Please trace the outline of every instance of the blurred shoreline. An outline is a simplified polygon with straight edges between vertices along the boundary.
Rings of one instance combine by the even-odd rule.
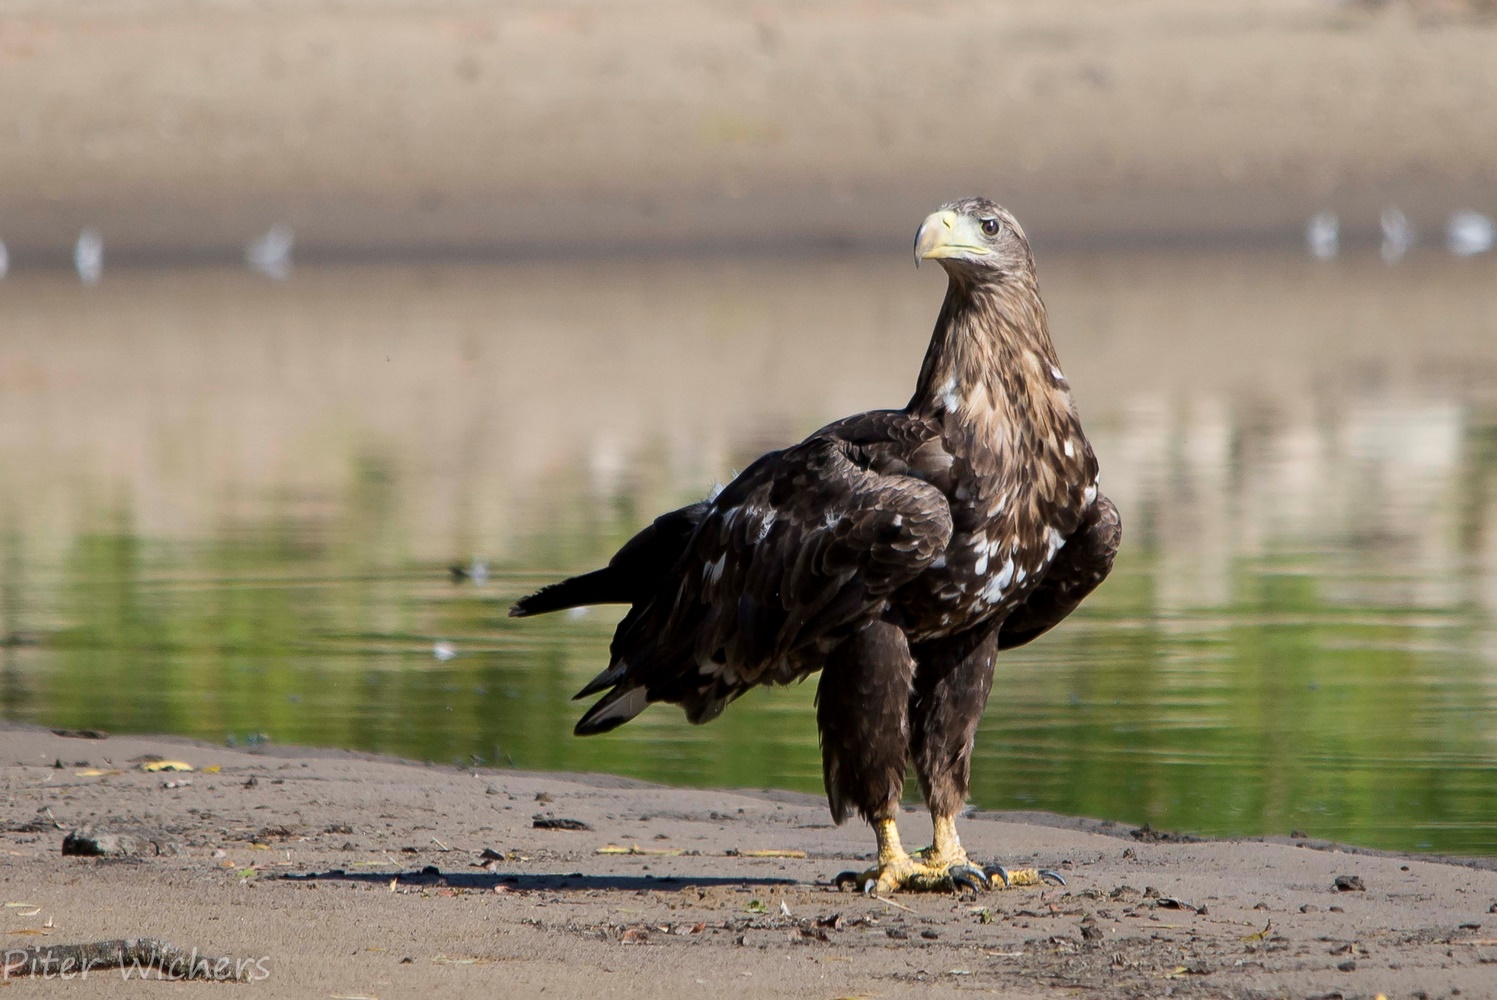
[[[0,121],[11,123],[0,153],[0,236],[18,266],[63,262],[82,227],[100,231],[110,261],[228,260],[277,222],[295,229],[298,258],[587,257],[629,252],[746,254],[901,245],[924,212],[955,195],[983,191],[1014,207],[1041,249],[1297,242],[1311,213],[1337,211],[1349,242],[1376,238],[1378,212],[1395,203],[1423,233],[1460,208],[1497,214],[1497,58],[1497,22],[1460,0],[1355,4],[1310,0],[1200,5],[1181,0],[1024,4],[808,3],[689,5],[678,2],[482,4],[476,0],[267,0],[84,2],[61,6],[11,0],[0,4]]]

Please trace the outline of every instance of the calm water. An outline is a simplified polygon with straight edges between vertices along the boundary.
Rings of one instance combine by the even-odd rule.
[[[538,583],[597,563],[656,511],[694,498],[760,453],[848,412],[906,400],[944,284],[939,272],[914,272],[897,252],[886,259],[303,269],[282,285],[240,271],[112,272],[90,290],[66,274],[13,274],[0,291],[0,699],[5,717],[60,725],[354,747],[434,760],[609,771],[678,783],[820,788],[810,687],[754,693],[704,729],[659,706],[612,736],[575,740],[570,695],[604,663],[614,612],[516,622],[503,616],[509,600]],[[1113,578],[1063,629],[1004,659],[974,763],[975,801],[986,808],[1040,808],[1216,834],[1304,832],[1372,846],[1497,853],[1497,260],[1415,255],[1391,269],[1372,259],[1315,264],[1290,253],[1043,258],[1040,271],[1059,348],[1128,532]],[[446,567],[479,559],[492,570],[486,583],[454,583]]]

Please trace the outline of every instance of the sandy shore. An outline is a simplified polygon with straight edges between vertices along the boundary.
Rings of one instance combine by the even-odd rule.
[[[303,254],[485,252],[568,257],[643,247],[782,248],[806,243],[900,245],[931,206],[959,194],[983,191],[1013,206],[1039,242],[1295,239],[1310,212],[1336,209],[1354,236],[1375,233],[1378,210],[1395,201],[1425,230],[1461,207],[1497,211],[1496,28],[1489,3],[1446,0],[1232,2],[1056,0],[1043,4],[893,0],[688,4],[679,0],[479,2],[475,0],[139,0],[64,4],[0,0],[0,232],[17,262],[61,258],[83,225],[100,229],[110,256],[230,253],[278,220],[295,226]]]
[[[0,729],[6,788],[1,876],[8,949],[146,935],[251,963],[255,995],[295,997],[721,996],[726,991],[772,997],[997,995],[1011,997],[1490,996],[1497,957],[1497,874],[1490,866],[1372,854],[1300,842],[1172,842],[1122,827],[1042,816],[976,816],[963,823],[964,842],[979,858],[1057,866],[1070,886],[969,896],[902,896],[889,903],[830,888],[828,877],[867,858],[872,838],[860,823],[834,828],[818,798],[773,792],[680,790],[597,776],[459,770],[335,752],[269,748],[251,752],[163,737],[64,738],[37,728]],[[86,825],[139,837],[140,854],[119,860],[62,856],[64,830]],[[160,995],[162,987],[96,971],[68,996]],[[153,756],[188,762],[193,774],[144,773],[138,760]],[[57,982],[12,978],[8,996],[56,995]],[[535,817],[581,821],[587,830],[537,830]],[[912,813],[903,824],[911,841],[925,836],[924,816]],[[1360,877],[1366,891],[1335,892],[1340,874]],[[225,987],[178,984],[172,994]],[[482,868],[485,848],[500,856]]]

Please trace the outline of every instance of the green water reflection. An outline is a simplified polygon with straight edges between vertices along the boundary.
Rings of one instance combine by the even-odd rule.
[[[705,275],[681,265],[698,285],[721,279],[728,291],[684,308],[663,296],[683,278],[671,269],[629,274],[576,308],[579,321],[637,307],[637,323],[662,324],[677,366],[632,368],[618,337],[557,329],[526,313],[525,282],[481,269],[335,273],[272,290],[239,275],[141,276],[101,304],[39,277],[10,304],[35,329],[64,339],[12,342],[0,413],[15,428],[0,437],[0,689],[5,717],[55,725],[362,748],[433,761],[618,773],[689,785],[820,788],[811,686],[752,693],[707,728],[660,707],[606,738],[573,739],[571,694],[605,662],[613,612],[514,622],[503,615],[510,599],[555,574],[597,563],[657,509],[687,500],[759,450],[861,404],[858,385],[899,386],[919,353],[928,287],[880,307],[900,346],[870,368],[802,386],[772,358],[800,335],[760,343],[780,317],[743,304],[801,292],[790,269]],[[1363,300],[1387,293],[1388,273],[1350,269],[1301,279],[1302,266],[1237,261],[1195,274],[1206,301],[1265,286],[1322,336],[1214,383],[1189,356],[1142,376],[1118,370],[1158,288],[1181,282],[1179,260],[1113,271],[1082,260],[1059,265],[1051,296],[1087,318],[1092,342],[1061,344],[1129,534],[1113,577],[1065,629],[1005,659],[976,751],[974,800],[983,807],[1044,809],[1214,834],[1307,833],[1372,846],[1470,853],[1497,851],[1497,340],[1490,309],[1456,313],[1456,342],[1409,346],[1366,333]],[[715,379],[741,348],[759,361],[717,425],[680,415],[710,411],[711,385],[663,415],[658,408],[682,381]],[[1444,294],[1497,306],[1492,269],[1451,276]],[[453,580],[446,566],[485,557],[488,580]],[[867,278],[839,270],[828,295],[867,294]],[[1161,357],[1196,329],[1185,326],[1137,349]],[[321,322],[346,311],[368,329],[327,332]],[[160,375],[174,343],[193,357],[173,375]],[[508,295],[520,317],[495,321],[487,307]],[[554,427],[558,399],[586,432]],[[1315,312],[1341,295],[1344,322]],[[655,401],[633,411],[609,408],[638,395]],[[558,383],[546,366],[565,364],[575,383]],[[685,362],[696,342],[712,357]],[[1409,296],[1431,278],[1409,274]],[[1242,318],[1254,330],[1276,316]]]

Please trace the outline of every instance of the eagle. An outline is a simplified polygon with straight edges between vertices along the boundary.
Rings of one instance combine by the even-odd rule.
[[[605,732],[625,723],[655,701],[680,705],[692,723],[705,723],[754,686],[790,684],[821,671],[815,700],[825,787],[832,816],[840,825],[854,810],[872,825],[878,842],[875,866],[835,877],[869,892],[940,891],[1065,881],[1052,870],[975,866],[961,846],[954,821],[966,803],[975,734],[992,687],[997,653],[1026,644],[1064,620],[1108,574],[1121,538],[1119,511],[1099,490],[1099,470],[1053,346],[1027,235],[1009,210],[974,196],[946,204],[923,220],[914,242],[915,261],[936,260],[948,275],[948,286],[911,399],[903,408],[865,412],[827,425],[798,444],[766,454],[706,500],[663,514],[628,541],[602,569],[549,585],[512,605],[509,614],[520,617],[597,603],[629,605],[612,638],[609,663],[576,697],[603,694],[575,726],[578,736]],[[912,854],[903,848],[895,822],[905,778],[911,763],[933,820],[932,844]]]

